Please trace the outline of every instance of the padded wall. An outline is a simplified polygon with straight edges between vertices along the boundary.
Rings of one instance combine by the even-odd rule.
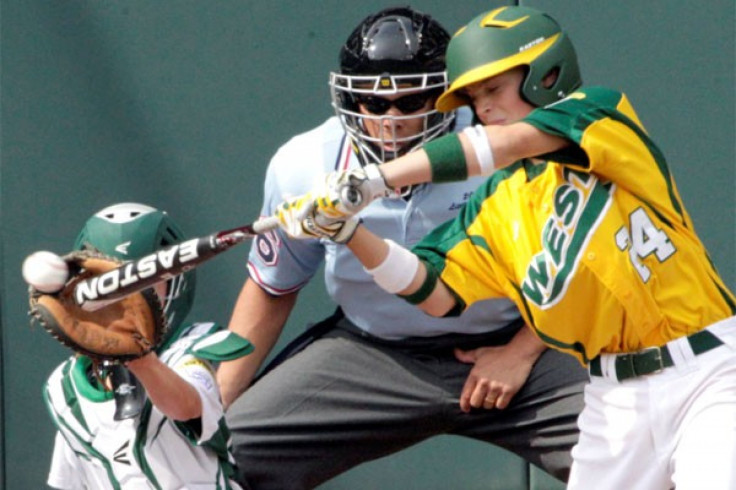
[[[62,253],[70,248],[77,232],[90,213],[117,201],[140,201],[168,210],[191,236],[250,222],[259,212],[265,166],[276,148],[294,134],[312,128],[331,114],[326,76],[335,67],[339,48],[355,24],[369,13],[396,2],[344,0],[250,2],[238,0],[160,2],[153,0],[3,0],[0,19],[1,77],[0,241],[2,278],[0,286],[2,399],[0,487],[10,489],[44,488],[54,434],[40,395],[44,378],[68,354],[41,330],[29,328],[25,287],[19,272],[25,255],[40,248]],[[522,1],[549,11],[568,29],[577,45],[587,84],[607,84],[627,92],[645,124],[669,156],[683,197],[712,256],[731,288],[736,286],[733,258],[736,237],[734,151],[734,5],[732,0],[693,2],[687,0],[617,1]],[[556,483],[502,450],[452,437],[441,437],[389,458],[364,465],[322,486],[329,489],[408,488],[560,488]],[[244,277],[245,245],[200,268],[197,302],[189,318],[226,322]],[[452,32],[475,15],[494,6],[515,2],[422,0],[412,5],[435,16]],[[319,279],[315,280],[305,291],[286,329],[291,336],[332,310]]]

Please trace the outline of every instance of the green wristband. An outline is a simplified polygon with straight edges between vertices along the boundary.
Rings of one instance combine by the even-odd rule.
[[[425,264],[425,268],[427,273],[423,282],[419,289],[413,293],[406,295],[397,295],[412,305],[416,305],[421,303],[427,299],[434,290],[438,279],[438,274],[434,268]]]
[[[466,180],[468,176],[467,165],[465,155],[457,133],[452,133],[427,143],[423,147],[429,159],[432,176],[432,182],[449,182]]]

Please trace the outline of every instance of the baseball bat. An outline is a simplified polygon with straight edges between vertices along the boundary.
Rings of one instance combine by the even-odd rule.
[[[276,216],[261,219],[244,226],[214,233],[206,236],[190,239],[174,245],[165,247],[134,261],[127,262],[116,268],[99,275],[80,281],[74,288],[74,297],[76,304],[88,311],[93,311],[115,302],[129,295],[152,286],[160,281],[167,280],[186,272],[240,243],[277,227],[279,222]]]

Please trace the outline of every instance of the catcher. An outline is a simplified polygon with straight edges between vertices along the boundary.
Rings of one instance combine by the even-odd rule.
[[[43,294],[31,288],[31,316],[55,337],[77,353],[56,368],[44,386],[44,398],[57,431],[48,484],[58,489],[80,489],[158,488],[163,489],[202,488],[242,489],[241,485],[232,480],[234,464],[229,452],[229,433],[226,427],[213,362],[238,358],[254,350],[250,342],[212,323],[181,324],[192,304],[195,290],[195,271],[188,272],[92,313],[83,313],[68,300],[75,281],[86,275],[98,274],[120,264],[120,260],[135,259],[183,239],[181,231],[166,213],[141,204],[123,203],[102,209],[87,221],[76,241],[75,251],[65,257],[73,276],[62,291],[52,295]]]

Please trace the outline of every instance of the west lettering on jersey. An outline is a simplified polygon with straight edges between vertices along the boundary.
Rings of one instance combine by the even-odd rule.
[[[604,183],[593,175],[564,168],[562,172],[563,182],[554,190],[552,211],[543,228],[541,236],[541,251],[533,256],[528,265],[521,289],[527,299],[541,308],[545,309],[554,305],[562,298],[589,238],[599,223],[609,204],[614,187],[611,183]]]

